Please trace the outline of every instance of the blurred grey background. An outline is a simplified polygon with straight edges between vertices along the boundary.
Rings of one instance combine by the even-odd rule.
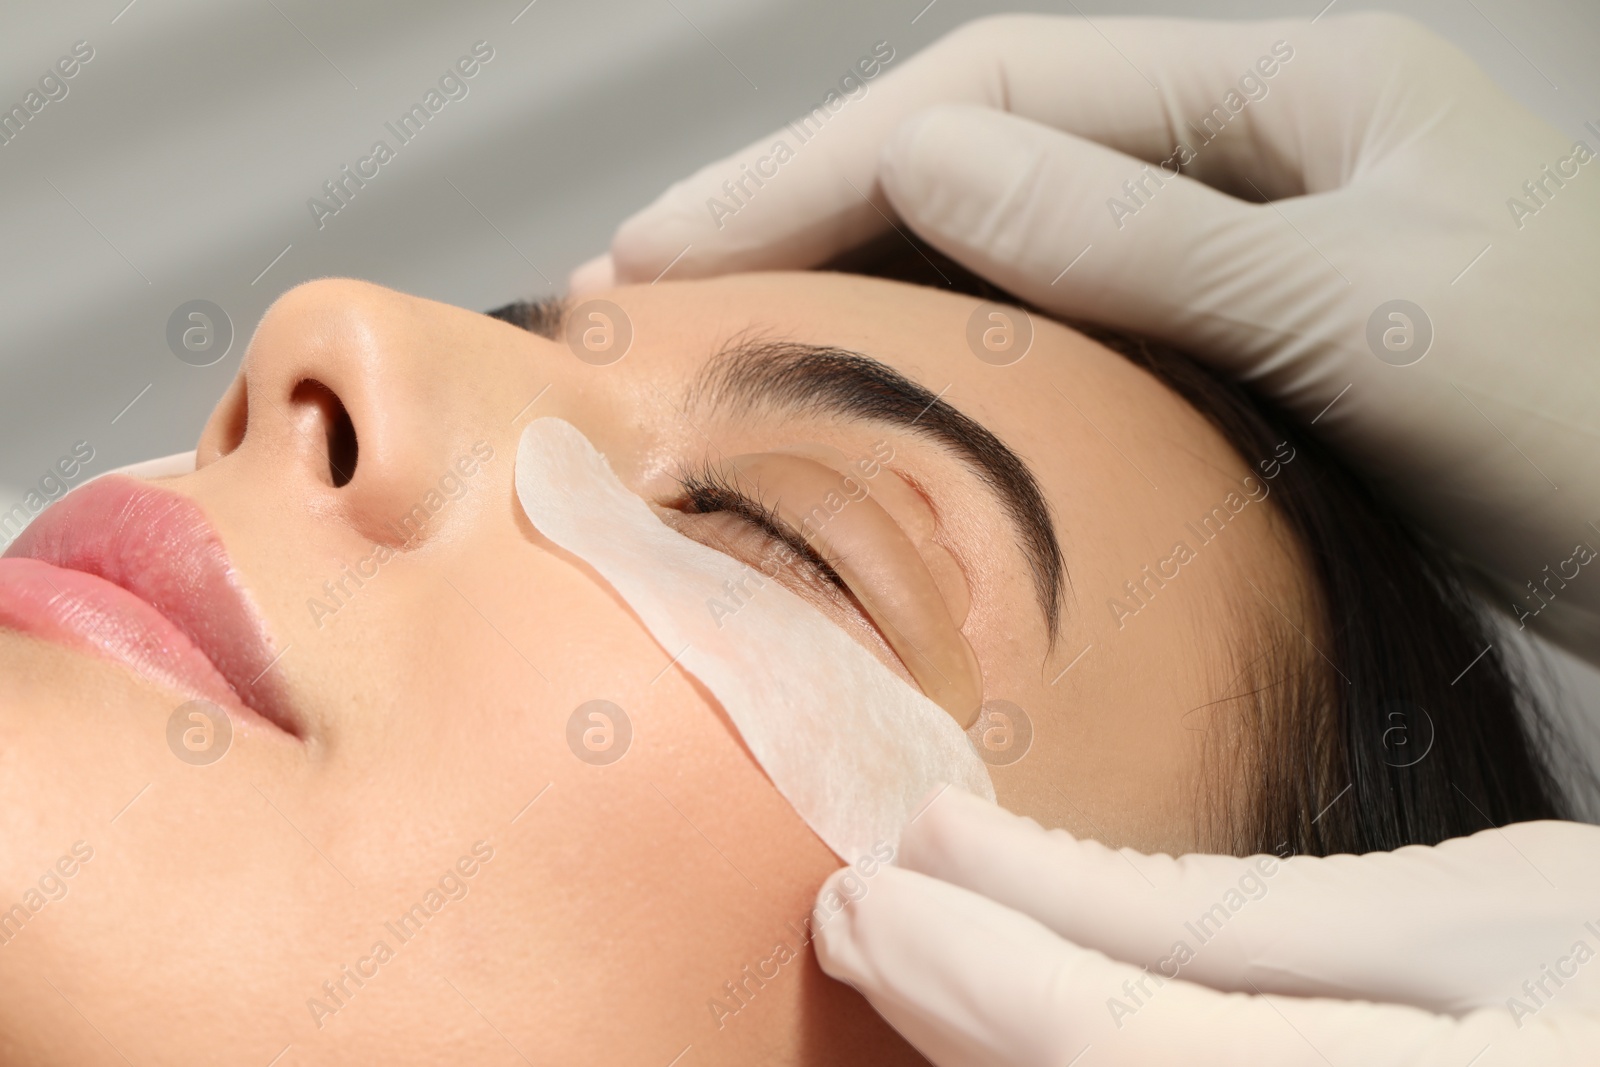
[[[318,276],[351,275],[477,310],[562,288],[568,270],[604,248],[614,225],[672,181],[808,109],[874,41],[888,40],[901,60],[964,21],[1001,10],[1049,11],[1081,17],[1113,14],[1305,19],[1357,9],[1347,0],[1153,0],[1010,3],[973,0],[483,0],[330,3],[325,0],[6,2],[0,12],[0,111],[11,109],[81,39],[94,55],[0,152],[0,511],[10,507],[80,440],[96,451],[89,473],[192,447],[209,411],[234,374],[251,330],[265,307],[288,287]],[[1419,19],[1472,55],[1511,95],[1576,139],[1585,120],[1600,120],[1600,6],[1588,0],[1418,0],[1378,5]],[[396,140],[385,130],[480,40],[495,56],[342,210],[319,227],[306,202],[379,139]],[[176,307],[201,298],[222,307],[236,332],[228,355],[209,367],[189,366],[169,350],[166,326]],[[1600,674],[1571,669],[1566,676],[1600,710]]]

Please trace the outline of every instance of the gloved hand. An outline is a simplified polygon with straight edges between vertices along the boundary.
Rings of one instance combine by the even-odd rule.
[[[821,115],[804,144],[786,127],[679,183],[617,230],[609,258],[579,269],[574,288],[741,270],[810,267],[887,229],[892,217],[955,259],[1040,308],[1161,339],[1257,385],[1303,417],[1389,488],[1395,500],[1438,537],[1499,576],[1501,606],[1592,659],[1600,659],[1600,579],[1581,574],[1600,546],[1600,430],[1600,341],[1600,126],[1587,126],[1581,147],[1510,100],[1460,53],[1413,22],[1381,13],[1303,21],[1237,23],[1018,15],[982,20],[959,29]],[[764,157],[766,180],[731,198],[724,186]],[[772,146],[782,139],[794,156],[774,164]]]
[[[1149,856],[1075,839],[950,788],[906,829],[897,863],[866,881],[866,892],[821,923],[814,942],[824,971],[860,989],[883,1016],[939,1067],[1149,1064],[1385,1067],[1389,1065],[1571,1065],[1600,1063],[1600,828],[1558,821],[1520,824],[1440,844],[1356,857]],[[837,889],[844,870],[824,884],[819,901]]]

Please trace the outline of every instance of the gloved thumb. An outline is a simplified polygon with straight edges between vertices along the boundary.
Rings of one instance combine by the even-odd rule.
[[[1574,941],[1584,939],[1583,958],[1591,957],[1600,926],[1592,906],[1600,890],[1600,828],[1553,820],[1520,823],[1445,842],[1365,855],[1301,856],[1144,855],[1074,838],[959,790],[947,789],[925,806],[901,837],[898,862],[906,868],[964,888],[1038,921],[1064,939],[1170,978],[1176,975],[1223,990],[1271,992],[1300,997],[1370,998],[1453,1014],[1506,1004],[1505,996],[1546,963],[1572,956]],[[1600,985],[1567,982],[1563,1005],[1593,1011],[1600,1006]]]
[[[901,218],[925,240],[973,271],[1050,312],[1155,336],[1197,353],[1213,346],[1238,349],[1241,322],[1282,321],[1285,306],[1272,302],[1285,283],[1284,270],[1307,258],[1292,229],[1267,206],[1236,199],[1176,172],[1184,157],[1177,154],[1152,164],[1008,112],[965,104],[930,107],[901,122],[884,147],[878,172],[883,191]]]
[[[820,922],[814,944],[824,972],[853,986],[928,1059],[939,1067],[1056,1067],[1073,1064],[1137,1065],[1181,1063],[1193,1067],[1251,1064],[1294,1067],[1360,1064],[1369,1067],[1415,1067],[1420,1064],[1559,1064],[1591,1062],[1581,1049],[1594,1046],[1594,1027],[1586,1015],[1541,1014],[1521,1023],[1497,1005],[1454,1018],[1399,1005],[1304,997],[1275,997],[1229,993],[1118,960],[1063,939],[1035,919],[967,889],[902,868],[885,867],[863,894],[847,895],[838,875],[825,884],[820,900],[837,894],[852,901]]]

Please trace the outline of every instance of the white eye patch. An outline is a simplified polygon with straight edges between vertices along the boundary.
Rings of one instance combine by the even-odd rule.
[[[885,843],[897,850],[901,832],[928,791],[947,782],[991,801],[995,795],[986,767],[950,715],[892,672],[820,612],[774,580],[764,580],[731,616],[725,611],[727,581],[748,588],[753,569],[668,527],[616,477],[606,460],[575,427],[558,418],[542,418],[525,428],[516,457],[516,491],[528,518],[543,535],[595,568],[639,616],[658,643],[718,699],[765,773],[811,829],[841,858],[850,863]]]

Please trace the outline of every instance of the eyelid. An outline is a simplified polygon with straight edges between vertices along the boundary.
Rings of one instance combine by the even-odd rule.
[[[982,681],[976,657],[956,623],[946,599],[922,555],[903,529],[857,480],[812,459],[791,454],[772,453],[734,458],[729,464],[755,488],[755,495],[831,563],[924,692],[966,728],[974,721],[982,701]],[[841,502],[838,507],[827,506],[830,497]]]
[[[708,465],[700,470],[680,477],[679,484],[698,514],[721,512],[729,514],[789,548],[815,570],[820,577],[842,590],[848,590],[847,584],[828,559],[782,516],[744,488],[732,482],[718,469]]]

